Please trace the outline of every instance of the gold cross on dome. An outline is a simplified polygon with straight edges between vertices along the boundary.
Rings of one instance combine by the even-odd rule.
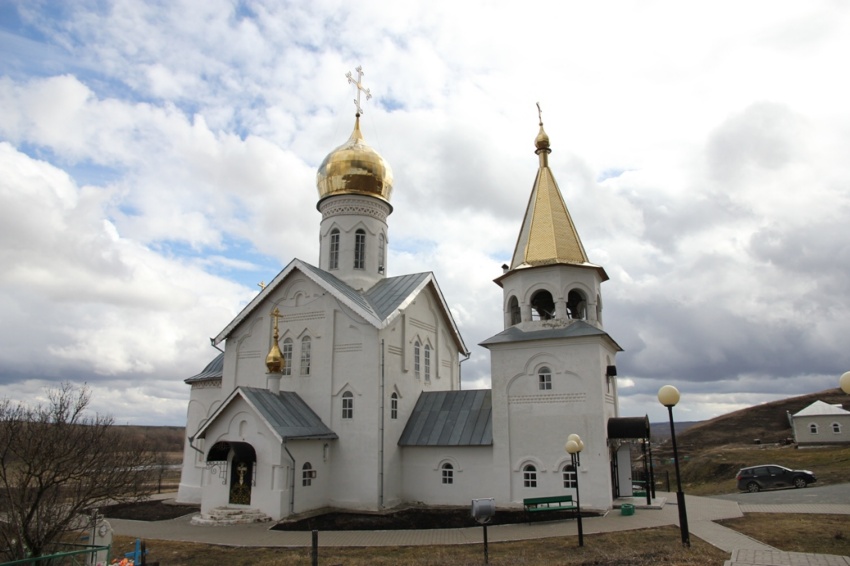
[[[371,96],[370,89],[362,87],[362,77],[364,74],[362,70],[362,66],[358,66],[355,70],[357,73],[357,79],[354,78],[350,71],[346,75],[349,84],[355,84],[357,91],[357,97],[354,101],[356,107],[357,115],[362,115],[363,111],[360,105],[360,100],[361,90],[366,96],[366,100],[370,100]]]

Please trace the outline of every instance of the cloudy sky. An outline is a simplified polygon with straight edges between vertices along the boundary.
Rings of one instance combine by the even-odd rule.
[[[388,160],[396,174],[390,230],[389,275],[434,270],[473,356],[463,367],[465,388],[489,386],[489,355],[477,343],[501,330],[501,291],[492,281],[510,258],[537,166],[534,145],[539,100],[553,150],[550,163],[592,262],[603,265],[611,278],[603,287],[605,328],[625,350],[618,358],[621,413],[663,420],[667,414],[654,398],[660,385],[672,383],[683,393],[676,418],[695,421],[773,399],[832,388],[850,365],[850,142],[850,7],[842,1],[665,2],[331,1],[0,1],[0,397],[35,401],[55,381],[87,382],[94,392],[94,408],[132,424],[184,424],[189,389],[183,382],[217,354],[208,341],[294,256],[314,264],[319,260],[315,172],[326,153],[347,139],[353,125],[353,92],[344,75],[361,64],[373,98],[364,104],[363,131],[367,141]]]

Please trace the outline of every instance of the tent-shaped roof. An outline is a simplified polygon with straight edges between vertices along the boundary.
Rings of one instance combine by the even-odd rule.
[[[196,438],[204,438],[207,430],[217,419],[222,412],[238,398],[244,400],[273,432],[280,442],[290,439],[338,439],[337,434],[327,427],[297,393],[284,391],[274,393],[266,389],[247,387],[238,387],[228,397],[209,419],[203,424],[194,436]]]
[[[792,415],[794,417],[826,415],[850,415],[850,411],[845,410],[839,405],[834,405],[818,400],[800,411]]]

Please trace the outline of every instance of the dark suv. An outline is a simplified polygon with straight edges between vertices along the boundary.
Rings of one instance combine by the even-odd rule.
[[[762,489],[793,486],[797,488],[805,488],[808,484],[816,482],[816,478],[812,471],[804,470],[793,470],[777,465],[762,465],[740,469],[736,477],[738,490],[756,492]]]

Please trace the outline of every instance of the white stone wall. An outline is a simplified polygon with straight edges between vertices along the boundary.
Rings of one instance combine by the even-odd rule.
[[[850,443],[850,415],[815,415],[811,416],[801,416],[793,418],[794,432],[796,441],[799,445],[810,444],[845,443]],[[818,434],[812,434],[810,430],[810,424],[816,424],[818,427]],[[833,423],[839,424],[840,432],[837,433],[833,431]]]

